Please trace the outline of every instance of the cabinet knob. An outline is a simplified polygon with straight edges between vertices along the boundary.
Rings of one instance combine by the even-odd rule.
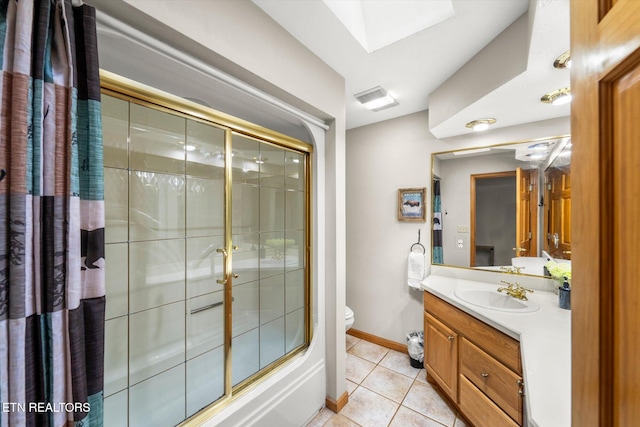
[[[448,336],[448,340],[452,341],[456,338],[454,336]]]
[[[483,378],[487,378],[489,375],[488,373],[484,373],[484,372],[480,374]]]

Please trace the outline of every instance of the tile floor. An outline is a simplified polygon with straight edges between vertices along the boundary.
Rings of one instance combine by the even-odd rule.
[[[346,373],[349,401],[338,415],[325,407],[306,427],[349,427],[353,426],[370,427],[467,427],[467,425],[436,388],[426,382],[425,370],[411,367],[408,355],[352,336],[346,335]]]

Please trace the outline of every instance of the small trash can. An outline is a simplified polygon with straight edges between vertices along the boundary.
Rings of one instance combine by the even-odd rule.
[[[410,358],[410,363],[412,367],[417,368],[423,368],[424,352],[424,336],[423,331],[415,331],[407,334],[406,338],[407,342],[408,351]]]

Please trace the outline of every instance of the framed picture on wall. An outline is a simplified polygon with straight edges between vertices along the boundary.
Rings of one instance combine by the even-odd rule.
[[[411,188],[407,189],[398,189],[398,221],[409,222],[425,222],[426,215],[425,202],[426,188]]]

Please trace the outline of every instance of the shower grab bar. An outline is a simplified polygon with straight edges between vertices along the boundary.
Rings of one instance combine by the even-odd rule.
[[[194,314],[210,309],[223,305],[224,302],[223,301],[215,303],[205,306],[195,309],[191,310],[190,314]],[[232,302],[236,299],[232,297]]]
[[[223,305],[223,302],[218,302],[216,303],[215,303],[198,308],[191,310],[190,314],[194,314],[207,310]]]

